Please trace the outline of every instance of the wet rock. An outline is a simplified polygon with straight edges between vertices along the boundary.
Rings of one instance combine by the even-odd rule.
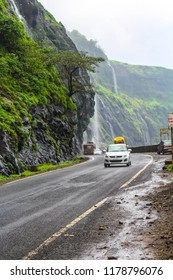
[[[97,247],[95,248],[102,250],[103,249],[107,249],[109,247],[107,245],[101,244],[102,245],[97,245]]]
[[[136,202],[135,205],[136,206],[140,203]]]
[[[117,260],[119,258],[115,256],[108,256],[107,259],[110,260]]]
[[[146,203],[146,206],[152,206],[152,203]]]
[[[99,225],[99,230],[105,230],[105,226],[103,225]]]

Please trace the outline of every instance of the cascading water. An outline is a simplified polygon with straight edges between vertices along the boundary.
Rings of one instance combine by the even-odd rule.
[[[115,136],[114,130],[112,124],[111,114],[110,114],[109,110],[104,102],[98,94],[95,94],[95,107],[94,116],[91,118],[90,123],[86,131],[84,132],[83,137],[83,143],[86,143],[90,141],[95,143],[97,148],[102,148],[107,146],[107,141],[110,141],[110,143]],[[108,134],[105,139],[105,135],[102,134],[101,125],[101,124],[103,121],[107,124],[107,128],[106,130]]]
[[[108,109],[107,108],[107,107],[102,99],[101,98],[99,99],[101,107],[100,105],[100,111],[103,112],[104,112],[104,116],[103,113],[102,114],[102,116],[106,122],[108,126],[107,126],[109,134],[110,134],[112,139],[116,136],[113,135],[115,135],[113,127],[111,121],[111,116],[108,111],[110,110]]]
[[[95,94],[95,110],[93,120],[93,141],[96,145],[97,148],[99,148],[101,144],[100,140],[99,129],[99,103],[98,96],[99,95]]]
[[[10,0],[11,6],[12,7],[14,12],[20,21],[23,22],[24,19],[20,13],[17,6],[16,5],[16,4],[14,0]]]
[[[15,14],[18,18],[24,25],[27,33],[29,37],[30,36],[32,39],[32,35],[30,31],[26,21],[22,15],[21,15],[17,6],[14,0],[9,0],[11,4],[11,6]]]
[[[144,126],[145,127],[141,128],[143,134],[144,144],[145,145],[151,145],[151,141],[149,131],[148,126],[145,120],[143,118]]]
[[[101,145],[101,142],[99,130],[99,99],[96,93],[95,95],[95,99],[94,116],[90,119],[90,123],[87,129],[84,133],[83,136],[83,142],[86,143],[90,141],[95,143],[95,144],[98,149]]]
[[[117,83],[116,75],[114,67],[113,67],[109,61],[108,60],[108,64],[110,67],[112,72],[113,80],[113,85],[114,91],[117,95],[118,94]]]
[[[113,128],[111,123],[108,121],[109,126],[110,130],[111,138],[113,139],[115,136]]]

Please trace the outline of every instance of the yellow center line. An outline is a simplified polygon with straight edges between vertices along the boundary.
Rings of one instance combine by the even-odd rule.
[[[46,247],[69,229],[72,227],[84,218],[89,214],[94,211],[97,207],[99,207],[103,204],[104,204],[107,199],[108,198],[105,198],[93,206],[85,212],[72,221],[72,222],[68,224],[63,228],[56,232],[42,243],[35,249],[31,251],[25,256],[21,259],[25,260],[29,260],[39,253],[44,247]]]

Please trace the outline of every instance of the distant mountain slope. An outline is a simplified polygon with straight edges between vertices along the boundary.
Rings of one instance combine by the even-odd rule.
[[[110,62],[114,68],[116,73],[117,81],[118,85],[122,91],[128,94],[129,96],[142,99],[146,101],[156,101],[156,100],[160,103],[172,108],[173,100],[173,71],[165,68],[159,67],[144,66],[136,65],[132,65],[115,61]]]
[[[92,77],[97,94],[96,107],[96,112],[95,116],[91,121],[85,135],[86,141],[91,139],[96,142],[99,146],[112,142],[114,136],[124,135],[130,145],[137,146],[142,145],[157,144],[159,141],[160,128],[168,126],[168,111],[172,112],[173,96],[173,71],[166,68],[145,66],[131,65],[115,61],[109,61],[104,52],[97,44],[97,42],[91,40],[89,41],[77,31],[73,31],[68,33],[71,38],[79,50],[86,51],[90,54],[95,55],[102,53],[106,60]],[[92,132],[97,130],[97,136]]]

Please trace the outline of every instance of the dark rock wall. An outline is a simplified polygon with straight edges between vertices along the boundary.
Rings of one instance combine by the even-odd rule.
[[[83,94],[74,94],[73,99],[78,111],[66,110],[53,100],[47,106],[37,106],[30,113],[32,116],[32,122],[25,118],[23,121],[23,125],[22,129],[27,132],[27,139],[18,144],[18,148],[14,143],[11,143],[10,137],[3,131],[1,131],[0,138],[0,173],[6,175],[13,173],[18,173],[24,170],[30,166],[48,162],[57,163],[66,160],[70,160],[82,152],[83,133],[86,129],[90,120],[94,113],[94,92],[90,93],[87,93],[83,85]],[[51,46],[59,50],[77,50],[73,42],[67,35],[64,26],[60,23],[55,23],[54,19],[46,21],[45,18],[45,11],[42,5],[35,0],[14,0],[17,7],[24,20],[28,34],[39,44],[44,45]],[[83,84],[87,84],[90,79],[86,71],[80,78]]]

